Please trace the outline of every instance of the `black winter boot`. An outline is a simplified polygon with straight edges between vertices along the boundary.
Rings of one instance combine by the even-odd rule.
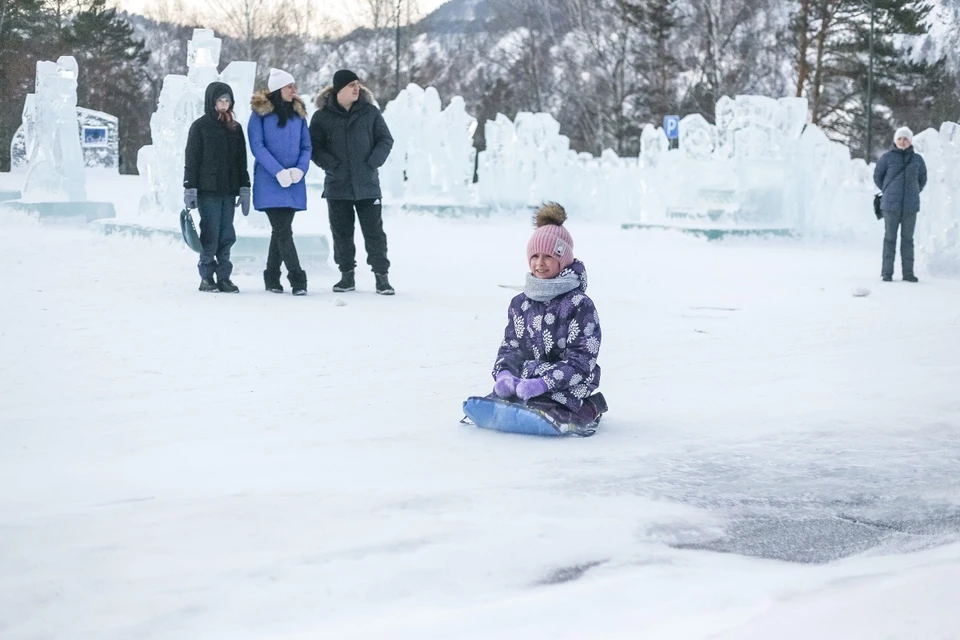
[[[225,278],[217,281],[217,286],[219,291],[227,293],[239,293],[239,288],[235,285],[232,282],[229,278]]]
[[[909,275],[904,275],[903,277],[903,281],[914,283],[916,283],[919,281],[917,277],[915,275],[911,274]]]
[[[892,276],[888,275],[882,275],[882,281],[887,282],[891,282],[892,280]]]
[[[333,287],[333,292],[347,292],[355,290],[355,272],[352,270],[348,271],[342,272],[340,281],[337,282]]]
[[[300,272],[288,273],[288,278],[290,282],[292,290],[292,294],[295,296],[303,296],[307,294],[307,277],[305,272],[301,270]]]
[[[202,278],[199,288],[199,291],[204,292],[215,292],[219,291],[218,287],[212,278]]]
[[[586,400],[590,402],[594,405],[597,410],[597,414],[602,414],[608,411],[608,406],[603,394],[598,392],[588,397]]]
[[[394,295],[395,291],[389,282],[387,274],[375,274],[376,286],[376,293],[383,295]]]
[[[271,274],[266,270],[263,273],[265,287],[266,291],[277,293],[283,293],[284,289],[282,286],[279,273]]]

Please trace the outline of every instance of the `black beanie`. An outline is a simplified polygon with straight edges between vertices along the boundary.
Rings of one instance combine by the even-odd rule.
[[[353,71],[343,69],[338,71],[334,74],[333,85],[334,94],[338,94],[341,90],[353,81],[359,80],[358,76]]]

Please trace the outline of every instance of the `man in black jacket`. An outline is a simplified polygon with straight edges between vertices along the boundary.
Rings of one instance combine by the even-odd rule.
[[[393,145],[393,139],[370,91],[361,85],[356,74],[348,70],[340,70],[334,75],[333,84],[322,91],[316,99],[317,110],[312,117],[310,128],[313,161],[326,173],[322,197],[327,199],[330,224],[334,247],[334,259],[341,272],[341,280],[332,287],[336,293],[355,290],[356,247],[354,241],[354,219],[359,219],[367,254],[367,261],[375,275],[377,293],[388,295],[395,294],[388,280],[387,238],[383,229],[381,198],[378,170],[385,162]]]
[[[200,213],[200,239],[202,247],[198,267],[201,278],[200,291],[209,292],[217,291],[235,293],[240,290],[231,282],[232,265],[230,258],[231,249],[236,240],[234,225],[234,208],[241,205],[244,216],[250,212],[250,180],[247,168],[246,141],[242,128],[233,115],[234,96],[230,86],[221,82],[214,82],[208,85],[205,94],[205,113],[191,125],[185,150],[184,185],[184,203],[187,209],[198,208]]]

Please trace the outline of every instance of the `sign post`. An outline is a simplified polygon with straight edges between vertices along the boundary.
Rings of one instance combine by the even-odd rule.
[[[680,117],[676,115],[669,115],[664,117],[663,122],[663,129],[667,138],[670,143],[670,148],[674,148],[674,141],[679,140],[679,125]]]

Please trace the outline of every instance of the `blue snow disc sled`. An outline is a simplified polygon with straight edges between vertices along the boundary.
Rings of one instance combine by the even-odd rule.
[[[191,214],[188,209],[184,208],[180,214],[180,223],[183,239],[188,246],[197,253],[201,252],[202,247],[198,233]]]
[[[542,409],[529,405],[496,398],[474,396],[467,399],[463,405],[465,416],[461,422],[467,424],[472,423],[478,427],[506,432],[530,435],[554,437],[572,436],[589,437],[595,433],[598,420],[586,426],[579,425],[571,422],[567,423],[562,422]]]

